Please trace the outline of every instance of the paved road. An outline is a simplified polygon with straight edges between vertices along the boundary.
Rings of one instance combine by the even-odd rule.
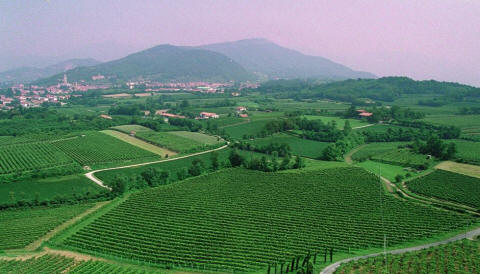
[[[413,247],[387,251],[388,254],[400,254],[408,252],[416,251],[436,246],[456,241],[464,239],[471,239],[475,237],[480,235],[480,228],[479,228],[460,234],[448,239],[428,244],[421,245]],[[367,255],[354,257],[342,260],[332,264],[323,269],[319,274],[329,274],[334,273],[341,264],[356,260],[363,259],[383,255],[383,253],[375,253]]]
[[[153,164],[170,161],[174,161],[177,160],[191,157],[220,150],[224,149],[228,147],[228,144],[224,145],[224,146],[214,149],[196,153],[191,154],[183,156],[172,158],[161,160],[130,165],[117,167],[108,168],[95,170],[87,173],[85,175],[86,177],[98,185],[104,188],[111,190],[112,189],[108,186],[103,184],[103,181],[102,181],[93,175],[97,172],[98,172],[110,170],[121,169],[141,166]]]

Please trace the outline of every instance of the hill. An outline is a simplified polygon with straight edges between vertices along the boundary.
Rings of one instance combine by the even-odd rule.
[[[89,58],[85,59],[72,59],[61,62],[56,64],[41,68],[33,67],[22,67],[2,72],[0,72],[0,82],[5,82],[22,83],[34,81],[38,79],[52,76],[59,73],[63,73],[64,71],[80,67],[96,65],[100,63],[99,61]]]
[[[335,80],[353,78],[376,78],[373,74],[366,72],[355,71],[347,67],[322,57],[306,55],[294,50],[282,47],[265,39],[249,39],[232,42],[222,43],[201,46],[200,48],[206,49],[221,53],[231,58],[250,71],[263,78],[275,79],[282,78],[318,78]]]
[[[245,80],[252,79],[254,76],[249,73],[241,66],[229,58],[221,54],[206,50],[188,47],[181,47],[170,45],[160,45],[152,48],[129,55],[123,58],[89,67],[76,68],[67,73],[69,81],[89,80],[93,75],[102,74],[111,82],[141,79],[147,79],[161,81],[218,81]],[[50,84],[58,82],[63,75],[59,74],[52,77],[36,82],[39,84]]]

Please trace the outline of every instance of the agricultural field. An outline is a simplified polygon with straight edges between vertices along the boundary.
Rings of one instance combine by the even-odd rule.
[[[335,274],[372,273],[480,273],[480,243],[478,239],[474,241],[470,240],[464,240],[430,248],[396,255],[388,254],[386,263],[383,255],[342,264]]]
[[[449,161],[444,161],[434,167],[437,169],[439,169],[461,174],[473,177],[480,178],[480,166],[467,164],[460,163]]]
[[[470,163],[476,164],[480,164],[480,142],[476,142],[461,140],[455,140],[454,142],[456,145],[457,149],[456,158],[460,159],[465,162]]]
[[[336,123],[338,129],[343,129],[345,124],[345,121],[349,121],[352,128],[360,127],[364,127],[370,124],[368,122],[356,119],[344,119],[339,117],[331,116],[325,116],[309,115],[305,115],[301,117],[303,117],[309,120],[320,120],[325,124],[329,123],[333,121]]]
[[[291,154],[312,158],[317,158],[321,155],[324,148],[328,146],[328,143],[315,141],[311,140],[303,139],[288,134],[280,133],[268,137],[255,139],[248,142],[256,146],[265,146],[271,144],[287,144],[291,149]]]
[[[116,126],[111,128],[115,130],[116,130],[129,134],[131,133],[131,131],[139,132],[144,131],[151,131],[151,129],[140,125],[120,125],[122,126]]]
[[[4,146],[0,146],[0,175],[5,174],[36,170],[59,167],[74,167],[78,165],[68,156],[56,147],[48,143],[30,143],[28,144],[20,144]]]
[[[42,254],[23,260],[19,259],[17,260],[9,259],[11,260],[0,259],[0,273],[69,273],[129,273],[134,274],[157,273],[164,273],[148,267],[118,265],[110,262],[89,260],[80,260],[76,258],[65,257],[61,255]]]
[[[381,176],[389,180],[389,181],[394,182],[397,175],[401,175],[405,178],[408,173],[412,175],[416,174],[413,172],[408,171],[407,168],[401,166],[384,163],[367,160],[367,161],[360,162],[356,164],[355,165],[363,168],[368,171]]]
[[[64,205],[60,207],[39,207],[32,209],[24,209],[6,210],[0,211],[0,241],[0,250],[13,249],[22,248],[36,240],[62,223],[80,214],[92,206],[92,204],[79,204],[77,205]]]
[[[416,193],[426,196],[430,196],[446,200],[455,202],[479,209],[480,209],[480,179],[459,174],[443,170],[436,170],[436,171],[408,182],[407,185],[410,190]]]
[[[125,201],[68,237],[59,245],[88,253],[98,253],[136,261],[155,263],[160,266],[176,266],[200,269],[244,272],[258,270],[266,271],[268,265],[290,261],[297,256],[322,252],[327,248],[333,248],[338,253],[382,247],[385,233],[390,247],[423,239],[460,229],[476,220],[472,217],[403,201],[379,191],[381,184],[377,177],[360,168],[350,167],[290,173],[267,173],[239,168],[225,170],[193,178],[177,183],[134,193]]]
[[[363,146],[352,154],[352,157],[351,155],[353,161],[364,161],[369,159],[373,157],[393,150],[397,150],[400,146],[407,144],[406,142],[385,142],[383,143],[370,143]]]
[[[15,203],[19,201],[24,201],[28,202],[37,201],[45,201],[52,200],[58,197],[69,198],[76,196],[80,196],[93,197],[105,191],[105,190],[82,175],[77,174],[59,177],[52,177],[41,179],[29,179],[16,182],[0,183],[0,204],[8,204]]]
[[[242,139],[245,137],[249,138],[252,137],[256,137],[261,133],[265,126],[268,122],[273,121],[270,119],[260,119],[258,120],[252,120],[251,122],[235,125],[227,126],[223,127],[223,128],[228,136],[235,139]]]
[[[142,149],[100,132],[88,132],[83,135],[70,139],[60,141],[52,143],[57,147],[82,165],[88,165],[112,162],[122,162],[139,159],[159,159],[158,155],[146,150]]]
[[[178,133],[168,132],[142,131],[135,134],[136,137],[161,147],[180,153],[184,153],[195,152],[205,150],[219,144],[216,137],[205,135],[200,133],[196,134],[198,135],[186,133],[182,131]]]
[[[103,130],[101,132],[125,142],[142,149],[156,154],[164,158],[166,157],[170,157],[176,155],[176,153],[167,149],[148,143],[142,140],[129,135],[125,133],[113,130]]]
[[[183,131],[172,131],[168,133],[170,134],[184,138],[190,139],[199,143],[207,145],[216,145],[223,142],[217,137],[197,132]]]
[[[384,153],[372,156],[371,159],[374,161],[396,165],[407,167],[411,167],[425,169],[433,163],[433,159],[428,159],[426,155],[418,154],[412,152],[408,149],[394,149],[396,150],[391,150]]]

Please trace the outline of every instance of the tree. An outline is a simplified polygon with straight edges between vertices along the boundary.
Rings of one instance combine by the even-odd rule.
[[[343,130],[344,131],[344,135],[347,136],[352,132],[352,128],[348,119],[347,121],[346,119]]]
[[[303,158],[299,157],[301,156],[296,156],[295,160],[295,164],[294,164],[293,168],[298,169],[305,167],[305,164]]]
[[[177,179],[179,180],[183,180],[187,178],[189,174],[187,168],[183,168],[179,170],[178,170],[176,174],[177,175]]]
[[[229,161],[230,161],[232,167],[234,167],[241,166],[244,161],[244,158],[236,151],[238,150],[232,150],[230,153],[229,157]]]
[[[395,176],[395,182],[397,183],[401,183],[401,181],[402,181],[404,177],[401,175],[399,174]]]
[[[211,164],[212,170],[217,170],[219,167],[218,153],[215,151],[211,153]]]
[[[280,170],[285,170],[289,168],[290,167],[291,155],[289,154],[287,154],[283,159],[280,165]]]
[[[201,175],[204,169],[204,165],[202,160],[198,159],[194,159],[192,163],[192,164],[188,170],[188,173],[192,176],[196,176]]]

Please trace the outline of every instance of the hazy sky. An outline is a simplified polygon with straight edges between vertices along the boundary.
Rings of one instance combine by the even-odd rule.
[[[130,0],[54,0],[46,1],[0,0],[0,57],[45,56],[91,57],[107,59],[160,44],[194,45],[259,37],[266,38],[278,44],[298,50],[304,53],[322,56],[359,70],[369,71],[378,75],[404,75],[419,79],[434,79],[463,82],[480,86],[480,0],[318,0],[314,1],[294,0],[240,0],[209,1],[205,0],[160,0],[154,1]]]

